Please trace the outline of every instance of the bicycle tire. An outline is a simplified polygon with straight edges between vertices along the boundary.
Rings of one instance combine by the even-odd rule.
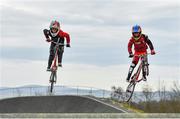
[[[129,102],[133,94],[135,87],[136,83],[133,81],[131,81],[127,87],[125,94],[126,103],[127,102]]]
[[[147,73],[146,75],[148,76],[149,74],[149,68],[147,64],[146,68],[147,70],[146,74]]]
[[[50,80],[51,84],[50,91],[52,94],[54,85],[55,80],[56,72],[52,72],[50,76]]]
[[[147,76],[149,75],[149,69],[147,65],[145,65],[144,68],[144,70]]]

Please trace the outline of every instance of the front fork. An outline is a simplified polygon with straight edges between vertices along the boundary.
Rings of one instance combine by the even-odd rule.
[[[55,72],[56,72],[58,67],[57,68],[57,63],[58,53],[57,55],[58,51],[56,50],[54,59],[53,64],[51,68],[52,71]]]
[[[134,82],[138,81],[138,78],[141,72],[142,66],[143,68],[142,64],[143,63],[141,63],[138,68],[136,73],[132,76],[132,80],[136,81]]]

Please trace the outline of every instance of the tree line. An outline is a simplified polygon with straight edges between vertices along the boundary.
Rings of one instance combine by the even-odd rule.
[[[179,113],[180,111],[180,86],[178,81],[174,81],[171,90],[169,91],[166,90],[166,87],[164,83],[162,85],[160,81],[159,80],[159,84],[158,91],[154,92],[153,92],[151,87],[148,85],[144,85],[143,89],[142,87],[141,97],[139,97],[139,98],[143,99],[138,101],[138,102],[132,99],[131,103],[130,101],[129,104],[130,106],[134,108],[139,109],[147,113]],[[122,102],[120,103],[124,102],[124,91],[121,87],[117,87],[113,86],[112,88],[111,99],[115,100],[113,101]],[[157,94],[158,94],[158,97],[159,98],[155,99],[154,100],[155,94]],[[133,97],[134,99],[136,95],[133,95]]]

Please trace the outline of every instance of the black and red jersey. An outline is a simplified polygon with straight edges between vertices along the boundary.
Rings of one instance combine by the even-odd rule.
[[[51,41],[52,40],[55,42],[59,41],[58,40],[58,38],[60,38],[60,42],[63,43],[64,43],[64,37],[66,40],[67,44],[70,44],[70,35],[67,33],[61,30],[59,32],[57,35],[58,36],[53,37],[50,32],[50,30],[44,29],[43,31],[46,38],[47,38],[51,37]]]
[[[134,44],[134,48],[135,52],[146,52],[149,45],[149,47],[152,51],[154,48],[152,43],[149,39],[147,35],[143,34],[142,34],[140,38],[137,40],[135,40],[132,36],[130,40],[129,39],[128,48],[128,52],[131,53],[132,53],[132,47]]]

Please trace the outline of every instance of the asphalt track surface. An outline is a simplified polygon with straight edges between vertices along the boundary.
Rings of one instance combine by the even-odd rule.
[[[31,96],[27,97],[20,97],[5,99],[0,100],[0,113],[125,113],[127,112],[122,109],[118,108],[90,97],[80,96]]]

